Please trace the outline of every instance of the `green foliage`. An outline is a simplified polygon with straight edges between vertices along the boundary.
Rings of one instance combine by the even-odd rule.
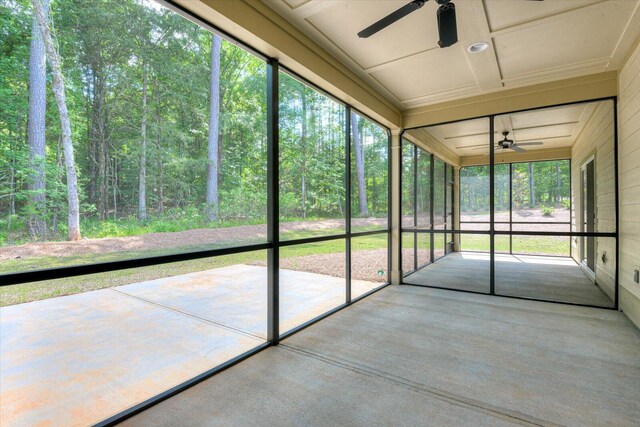
[[[79,180],[82,235],[89,238],[133,236],[145,233],[179,231],[193,228],[262,223],[266,221],[267,196],[266,63],[225,40],[221,47],[218,173],[219,204],[216,223],[209,223],[204,216],[209,128],[211,33],[150,0],[56,0],[49,11],[55,28],[65,77]],[[61,152],[58,114],[53,96],[47,95],[47,155],[42,164],[46,177],[46,207],[39,213],[26,186],[31,175],[26,137],[28,109],[29,43],[31,36],[32,13],[29,0],[11,0],[0,5],[0,182],[0,245],[31,241],[25,226],[30,214],[46,218],[46,240],[65,239],[67,208],[64,160]],[[345,209],[345,108],[286,74],[281,74],[280,173],[281,216],[285,220],[344,217]],[[365,189],[370,215],[387,216],[387,138],[385,130],[365,119],[357,119],[365,150]],[[137,222],[141,146],[141,122],[146,115],[146,166],[147,222]],[[142,103],[143,69],[147,74],[147,104]],[[353,200],[357,200],[357,185],[352,181]]]
[[[546,206],[560,206],[568,208],[569,203],[569,185],[570,181],[568,160],[532,162],[533,168],[529,168],[530,163],[513,163],[512,168],[511,196],[514,209],[519,209]],[[460,172],[460,196],[461,212],[489,212],[489,166],[472,166],[462,168]],[[495,182],[494,186],[496,211],[509,210],[509,169],[508,164],[503,165],[495,165]]]
[[[540,208],[542,212],[543,216],[549,217],[552,216],[555,210],[556,209],[552,206],[549,206],[541,205]]]

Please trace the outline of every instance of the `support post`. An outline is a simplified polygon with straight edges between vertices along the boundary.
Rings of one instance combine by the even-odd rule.
[[[267,143],[268,147],[267,182],[268,199],[267,214],[267,236],[271,247],[268,251],[268,306],[267,339],[273,345],[277,345],[279,341],[279,213],[279,102],[279,62],[275,59],[271,59],[267,65]]]
[[[418,270],[418,234],[415,230],[420,227],[418,227],[418,199],[417,194],[418,180],[418,176],[419,156],[420,152],[415,144],[413,147],[413,177],[412,175],[413,183],[412,190],[413,204],[412,202],[413,210],[413,224],[414,228],[413,235],[413,257],[414,263],[413,270],[416,271]]]
[[[402,153],[401,134],[401,129],[395,129],[390,132],[391,142],[390,175],[391,203],[389,207],[391,215],[390,262],[391,267],[390,280],[392,284],[400,284],[402,275],[401,254],[401,237],[402,219],[401,196]]]
[[[351,301],[351,215],[351,143],[352,139],[351,126],[351,108],[346,105],[345,112],[345,163],[345,214],[346,248],[346,275],[345,282],[346,286],[345,295],[345,302],[350,305]]]
[[[430,263],[434,263],[434,242],[435,242],[433,230],[434,230],[434,188],[435,184],[434,181],[435,173],[434,169],[435,163],[433,154],[430,154],[430,184],[429,188],[430,196],[430,231],[431,229],[430,238]]]
[[[509,228],[510,234],[513,230],[513,213],[512,192],[513,170],[513,163],[509,163]],[[511,233],[509,236],[509,252],[512,256],[513,252],[512,245],[513,247],[512,237],[513,237]]]
[[[489,191],[490,219],[490,294],[495,296],[495,228],[494,195],[494,186],[495,180],[494,173],[495,167],[494,126],[495,116],[489,116],[490,124],[489,134],[490,138],[490,159],[489,182],[490,187]]]

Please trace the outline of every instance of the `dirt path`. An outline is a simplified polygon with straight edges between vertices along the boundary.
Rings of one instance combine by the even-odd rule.
[[[220,245],[226,242],[237,244],[247,244],[266,240],[267,232],[266,225],[262,224],[214,229],[194,229],[180,232],[152,233],[138,236],[86,239],[76,242],[62,242],[28,243],[23,245],[0,247],[0,260],[37,257],[63,257],[77,255],[167,249],[177,248],[183,246],[194,246],[210,244]],[[321,220],[319,221],[306,221],[281,223],[282,232],[294,231],[335,229],[344,227],[344,220]],[[352,220],[352,226],[384,226],[387,218],[363,218]]]
[[[556,208],[552,214],[546,217],[539,208],[529,209],[518,209],[514,208],[512,220],[516,222],[570,222],[570,213],[569,209],[560,208]],[[490,219],[489,213],[481,214],[473,214],[467,213],[461,215],[460,220],[463,221],[484,221],[488,222]],[[509,211],[496,211],[495,216],[496,216],[495,221],[509,221]]]

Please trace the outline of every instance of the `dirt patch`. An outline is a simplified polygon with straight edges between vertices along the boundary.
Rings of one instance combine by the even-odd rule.
[[[212,229],[195,229],[177,232],[153,233],[137,236],[108,238],[84,239],[77,242],[60,242],[28,243],[23,245],[0,247],[0,260],[36,257],[64,257],[78,255],[138,251],[174,249],[177,253],[180,247],[204,245],[222,245],[229,244],[238,245],[265,241],[267,237],[267,226],[263,224]],[[281,223],[281,231],[285,232],[294,231],[335,229],[344,227],[344,220],[321,220],[319,221],[305,221]],[[385,227],[387,218],[359,218],[352,221],[352,227],[377,226]]]
[[[541,209],[518,209],[514,208],[512,214],[512,220],[516,222],[570,222],[570,210],[563,208],[556,208],[552,214],[546,217],[543,213]],[[489,221],[489,213],[475,214],[467,213],[461,215],[460,220],[463,221]],[[495,211],[495,221],[509,221],[509,210],[505,211]]]
[[[280,259],[280,267],[285,269],[319,274],[342,278],[346,277],[346,269],[345,265],[346,259],[344,253],[331,253],[329,254],[323,254],[283,258]],[[352,278],[358,280],[363,280],[382,283],[387,281],[387,249],[375,249],[373,250],[364,250],[354,251],[352,255]],[[266,261],[255,262],[254,265],[266,266]],[[382,269],[383,275],[378,274]]]

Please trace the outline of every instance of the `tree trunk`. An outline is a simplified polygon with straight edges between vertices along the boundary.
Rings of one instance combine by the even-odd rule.
[[[56,149],[56,158],[55,181],[56,183],[61,182],[61,171],[63,167],[63,157],[61,147],[61,138],[58,138]],[[52,221],[52,229],[55,235],[58,235],[59,231],[58,223],[59,209],[57,202],[53,212]]]
[[[28,126],[29,162],[31,171],[28,181],[28,188],[33,210],[27,226],[32,237],[46,239],[46,174],[45,170],[46,162],[46,62],[45,49],[37,20],[34,14],[32,26],[29,66],[29,99]],[[49,0],[42,0],[42,12],[47,20],[49,8]]]
[[[218,155],[219,121],[220,107],[220,60],[221,40],[219,36],[213,34],[211,50],[210,100],[210,106],[208,145],[206,199],[206,213],[208,221],[216,221],[218,212],[218,166],[219,162]]]
[[[12,131],[10,138],[10,149],[12,154],[11,158],[10,167],[10,184],[9,207],[9,217],[7,223],[9,230],[11,227],[11,223],[12,217],[16,212],[15,204],[16,188],[16,160],[14,140]],[[18,123],[16,128],[21,127]]]
[[[561,182],[560,173],[559,162],[556,162],[556,178],[557,182],[556,201],[556,205],[559,205],[561,200]]]
[[[535,191],[534,170],[534,166],[533,162],[529,162],[528,166],[529,178],[529,188],[530,192],[529,205],[532,209],[534,207],[536,203],[535,196]]]
[[[355,160],[357,182],[358,186],[359,200],[359,208],[360,216],[365,217],[369,215],[367,204],[367,200],[365,184],[364,163],[364,148],[362,139],[359,134],[359,130],[357,124],[357,115],[352,110],[351,115],[351,127]]]
[[[95,179],[97,187],[97,192],[96,203],[100,220],[108,218],[108,175],[107,171],[108,167],[108,145],[106,139],[106,121],[104,103],[106,95],[106,84],[101,65],[97,65],[94,70],[94,93],[92,117],[92,133],[93,143],[96,149],[96,154],[97,160],[95,172],[96,174]]]
[[[306,183],[307,161],[307,105],[306,100],[305,87],[301,85],[301,102],[302,112],[301,135],[301,150],[302,154],[301,156],[302,160],[301,171],[301,191],[302,213],[302,217],[306,218],[307,209],[306,211],[307,189]]]
[[[163,156],[161,140],[161,118],[160,113],[159,90],[157,75],[154,80],[155,115],[156,121],[156,146],[158,154],[158,211],[160,214],[164,214],[164,187],[163,164]]]
[[[139,189],[138,212],[138,218],[141,222],[147,219],[146,202],[146,146],[147,142],[146,138],[147,122],[147,67],[145,62],[143,61],[142,69],[143,67],[142,106],[141,142],[140,155],[139,178]]]
[[[113,165],[111,169],[112,171],[112,176],[113,210],[113,220],[117,219],[118,206],[117,199],[118,190],[119,186],[118,179],[118,165],[117,156],[113,160]]]
[[[93,134],[93,114],[92,103],[95,98],[95,87],[92,67],[87,67],[87,72],[86,79],[87,83],[86,87],[87,99],[85,106],[87,133],[87,149],[89,161],[89,180],[87,188],[88,198],[91,203],[97,204],[96,196],[97,192],[96,188],[97,176],[97,161],[96,146]]]
[[[81,239],[79,219],[79,204],[77,178],[74,156],[74,150],[71,138],[71,126],[66,101],[65,87],[58,52],[55,50],[52,35],[48,26],[47,19],[40,0],[32,0],[34,10],[45,47],[47,58],[53,73],[53,90],[58,107],[61,125],[61,133],[66,167],[68,210],[68,239],[72,241]]]

